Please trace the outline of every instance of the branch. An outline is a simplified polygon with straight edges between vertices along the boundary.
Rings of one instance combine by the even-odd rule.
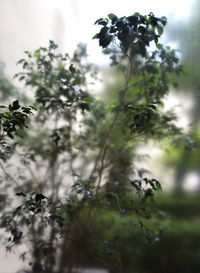
[[[108,147],[106,145],[103,152],[101,163],[101,166],[99,175],[99,179],[97,185],[95,196],[95,199],[97,197],[101,182],[104,168],[104,161],[106,153]]]
[[[6,177],[7,177],[11,180],[19,187],[21,187],[15,179],[8,173],[7,172],[4,167],[1,161],[0,162],[0,166],[4,173]]]
[[[124,99],[127,92],[129,88],[129,83],[131,78],[133,66],[132,60],[133,59],[129,58],[129,62],[127,70],[127,74],[125,77],[125,85],[124,89],[120,92],[119,100],[120,104],[120,106],[114,117],[113,121],[110,126],[106,134],[103,145],[102,146],[99,151],[97,158],[96,158],[94,166],[89,177],[89,180],[90,182],[97,168],[99,161],[101,161],[101,167],[99,175],[99,179],[97,185],[96,196],[97,196],[100,186],[104,169],[104,161],[106,156],[107,146],[107,142],[109,138],[118,119],[121,112],[121,109],[124,103]]]

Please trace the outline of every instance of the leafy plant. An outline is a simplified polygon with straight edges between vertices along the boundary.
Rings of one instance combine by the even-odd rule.
[[[30,129],[22,131],[23,139],[17,139],[18,149],[14,156],[21,160],[15,177],[19,182],[18,186],[11,189],[22,201],[16,209],[3,213],[1,226],[11,233],[9,247],[26,241],[29,245],[29,257],[33,272],[53,272],[57,260],[58,272],[72,272],[78,266],[84,267],[93,265],[104,266],[112,272],[127,272],[120,246],[116,248],[115,241],[119,242],[124,229],[122,225],[114,232],[108,215],[112,215],[120,224],[126,219],[132,219],[132,224],[141,237],[141,241],[155,242],[159,232],[152,227],[157,213],[152,201],[153,193],[161,190],[160,182],[154,178],[146,177],[147,171],[138,169],[133,164],[135,147],[139,141],[158,140],[164,137],[173,137],[182,131],[174,125],[175,114],[163,111],[163,99],[167,95],[171,82],[170,77],[174,74],[180,74],[182,70],[175,51],[163,46],[159,40],[167,21],[165,17],[158,18],[151,14],[144,16],[136,12],[133,16],[119,18],[112,13],[106,18],[97,19],[96,24],[101,26],[101,30],[94,37],[110,56],[113,64],[124,76],[116,99],[110,106],[94,97],[88,89],[87,79],[89,75],[96,78],[96,72],[86,60],[86,52],[83,46],[79,46],[72,57],[57,53],[57,45],[51,40],[48,48],[41,47],[33,52],[26,51],[27,58],[21,59],[18,63],[22,65],[23,71],[15,75],[35,92],[35,105],[38,109],[35,120],[31,124]],[[129,222],[126,232],[129,239],[134,233]],[[11,112],[19,109],[16,100],[10,108]],[[153,42],[157,48],[153,51],[148,50]],[[25,259],[28,253],[24,253],[21,259]],[[126,163],[120,162],[122,155]],[[29,111],[25,107],[22,111]]]

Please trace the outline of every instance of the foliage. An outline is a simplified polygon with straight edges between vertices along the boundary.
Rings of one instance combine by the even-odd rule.
[[[20,106],[18,100],[14,100],[13,103],[8,106],[0,105],[1,110],[0,117],[0,157],[2,160],[6,160],[7,156],[8,158],[12,152],[12,145],[9,141],[8,138],[13,139],[15,135],[19,135],[21,130],[28,127],[27,125],[28,117],[33,114],[32,110],[33,106],[28,107]]]
[[[199,212],[199,206],[200,206],[199,202],[199,198],[198,194],[188,193],[180,198],[174,198],[173,194],[168,194],[164,193],[166,194],[162,194],[155,197],[155,200],[159,208],[163,211],[164,211],[170,215],[171,220],[179,221],[188,221],[188,227],[190,221],[192,225],[192,221],[197,219],[197,216]],[[180,226],[178,230],[180,230]]]
[[[189,194],[175,200],[174,195],[173,195],[162,194],[156,198],[159,206],[167,212],[170,216],[169,220],[163,223],[163,233],[158,243],[150,246],[148,245],[144,246],[141,253],[135,257],[135,266],[134,270],[146,273],[147,272],[161,272],[165,273],[170,272],[174,273],[177,272],[183,272],[185,273],[190,271],[195,272],[199,272],[199,248],[200,236],[198,219],[199,209],[199,196],[197,195]]]
[[[33,52],[25,51],[27,57],[18,62],[24,70],[15,76],[36,93],[34,105],[38,108],[35,120],[30,125],[30,129],[22,131],[23,139],[17,139],[17,150],[13,156],[21,164],[13,171],[17,187],[10,188],[10,193],[17,195],[19,204],[14,210],[6,211],[2,216],[1,226],[10,234],[8,250],[16,244],[25,243],[29,244],[29,253],[23,253],[21,259],[31,259],[32,272],[53,272],[57,260],[58,273],[71,272],[78,266],[91,266],[94,260],[97,265],[106,267],[111,272],[120,272],[121,268],[123,249],[116,247],[115,241],[121,238],[121,223],[130,221],[125,230],[126,235],[125,242],[129,254],[131,247],[127,242],[133,233],[140,234],[141,242],[147,240],[153,243],[159,232],[150,229],[150,219],[154,220],[159,215],[152,202],[153,193],[161,190],[160,181],[146,176],[147,170],[136,169],[133,163],[133,152],[137,142],[150,139],[159,140],[165,137],[173,137],[182,132],[174,125],[175,115],[170,112],[164,112],[162,106],[171,84],[171,75],[181,73],[183,67],[179,65],[175,51],[162,45],[159,40],[166,22],[166,17],[158,18],[151,13],[145,17],[136,12],[133,16],[119,18],[113,14],[109,14],[108,18],[96,20],[96,24],[102,26],[100,32],[93,36],[112,58],[112,62],[123,75],[122,86],[115,101],[109,105],[95,98],[88,89],[87,79],[88,75],[96,77],[96,72],[86,60],[86,52],[83,46],[79,46],[73,57],[57,53],[57,45],[51,40],[48,48],[41,47]],[[10,107],[10,112],[18,110],[19,106],[17,100]],[[153,52],[148,49],[153,41],[157,48]],[[108,227],[112,225],[112,217],[116,223],[116,230]],[[107,255],[111,257],[105,265]],[[126,163],[119,161],[123,157]],[[134,230],[130,227],[134,222]],[[28,110],[22,107],[22,112]],[[12,195],[8,200],[12,202]],[[11,135],[14,131],[8,131]]]
[[[172,143],[167,148],[167,153],[164,157],[164,161],[166,165],[170,166],[174,166],[181,167],[183,163],[184,165],[183,159],[187,157],[187,162],[185,162],[184,170],[185,169],[192,170],[198,169],[199,161],[199,132],[200,131],[196,130],[192,132],[190,132],[190,137],[188,134],[184,139],[182,138],[178,138]]]
[[[177,44],[181,51],[181,61],[186,67],[187,77],[180,77],[179,84],[181,88],[181,91],[185,91],[190,92],[191,95],[194,96],[194,101],[195,109],[193,109],[191,118],[195,118],[195,115],[199,108],[195,106],[199,104],[199,94],[198,96],[200,84],[199,77],[199,71],[198,67],[199,61],[199,47],[198,45],[200,37],[199,31],[200,27],[199,16],[199,8],[200,4],[199,0],[196,0],[191,4],[192,6],[190,14],[187,20],[178,19],[172,23],[171,27],[169,26],[167,34],[170,39]]]

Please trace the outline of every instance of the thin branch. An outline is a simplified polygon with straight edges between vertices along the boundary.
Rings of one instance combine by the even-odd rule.
[[[72,139],[71,133],[72,135],[72,121],[73,120],[69,119],[70,133],[68,145],[69,147],[69,154],[70,158],[69,165],[72,175],[73,182],[75,185],[75,179],[74,174],[76,173],[75,169],[73,165],[74,160],[73,155],[73,150],[72,152],[73,147],[72,145],[72,141],[71,137]]]
[[[1,161],[0,162],[0,166],[3,171],[5,175],[6,176],[11,180],[19,187],[21,187],[15,179],[8,173],[7,172],[4,167]]]
[[[97,185],[95,196],[95,199],[97,197],[101,182],[104,168],[104,161],[106,153],[108,147],[106,146],[105,146],[102,157],[101,162],[101,166],[99,175],[99,179]]]
[[[33,171],[30,166],[26,163],[24,164],[28,170],[30,174],[33,178],[38,184],[40,183],[38,179],[35,175]]]
[[[89,177],[89,181],[91,180],[97,168],[99,161],[101,161],[101,166],[99,174],[99,179],[97,184],[96,195],[95,193],[96,198],[100,187],[100,186],[104,169],[104,161],[106,156],[107,148],[107,142],[109,138],[118,119],[121,112],[122,107],[124,103],[124,99],[127,92],[129,88],[129,83],[131,78],[133,66],[132,60],[133,59],[129,58],[129,62],[127,72],[127,76],[125,77],[126,81],[124,89],[120,92],[119,100],[120,104],[119,110],[116,113],[114,117],[113,121],[110,126],[106,134],[103,146],[102,146],[96,159],[94,167]]]

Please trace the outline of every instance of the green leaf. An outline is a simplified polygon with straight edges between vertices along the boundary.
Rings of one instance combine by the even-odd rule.
[[[143,202],[145,202],[147,198],[152,197],[154,196],[152,195],[154,195],[152,190],[151,189],[147,189],[145,192],[143,199]]]
[[[96,39],[99,38],[99,33],[95,34],[92,38],[92,39]]]
[[[160,43],[159,43],[155,46],[159,49],[163,49],[163,45]]]
[[[37,108],[34,106],[30,105],[29,107],[34,110],[37,111]]]
[[[158,190],[162,191],[162,187],[159,181],[155,179],[153,179],[151,180],[155,183],[157,190]]]
[[[135,12],[134,15],[134,16],[138,16],[137,17],[141,15],[139,12]]]
[[[21,59],[16,63],[19,64],[20,64],[25,61],[25,59]]]
[[[30,51],[24,51],[24,53],[28,55],[29,58],[33,57],[32,56],[32,52]]]
[[[132,16],[127,17],[128,21],[133,25],[135,25],[138,21],[138,17],[134,15]]]
[[[100,19],[96,20],[94,24],[97,24],[103,20],[103,18],[98,18]]]
[[[163,27],[162,27],[158,25],[157,27],[159,35],[161,36],[163,33]]]
[[[16,196],[20,196],[27,197],[25,196],[27,195],[22,192],[18,192],[17,191]]]
[[[105,38],[100,40],[99,45],[103,47],[104,49],[106,47],[110,44],[112,40],[112,36],[106,36]]]
[[[23,69],[25,69],[28,64],[27,60],[26,62],[23,63]]]
[[[25,79],[25,76],[21,76],[19,79],[19,81],[21,81]]]
[[[106,19],[102,19],[104,20],[101,20],[96,24],[106,26],[108,24],[108,20]]]
[[[111,13],[109,13],[108,16],[109,19],[111,20],[116,17],[117,17],[115,14]]]
[[[69,68],[69,70],[73,75],[76,70],[73,65],[72,63]]]
[[[54,41],[53,40],[49,40],[49,49],[51,49],[56,50],[54,49],[58,48],[58,45],[54,43]]]
[[[84,102],[83,102],[79,104],[79,106],[83,112],[84,110],[89,111],[90,110],[89,105],[88,103]]]
[[[111,43],[113,36],[107,33],[109,29],[108,27],[103,27],[100,32],[99,35],[99,45],[103,47],[104,48],[106,47]]]
[[[20,107],[18,100],[17,100],[15,101],[14,101],[12,106],[12,110],[18,110]]]
[[[40,58],[40,50],[36,50],[35,53],[35,57]]]
[[[43,199],[47,198],[47,197],[40,193],[39,193],[35,195],[35,201],[38,202],[39,202]]]
[[[109,28],[105,26],[103,27],[102,27],[99,34],[100,34],[100,38],[103,34],[104,36],[109,30]]]
[[[139,26],[138,31],[140,31],[143,35],[146,31],[146,28],[142,26]]]

